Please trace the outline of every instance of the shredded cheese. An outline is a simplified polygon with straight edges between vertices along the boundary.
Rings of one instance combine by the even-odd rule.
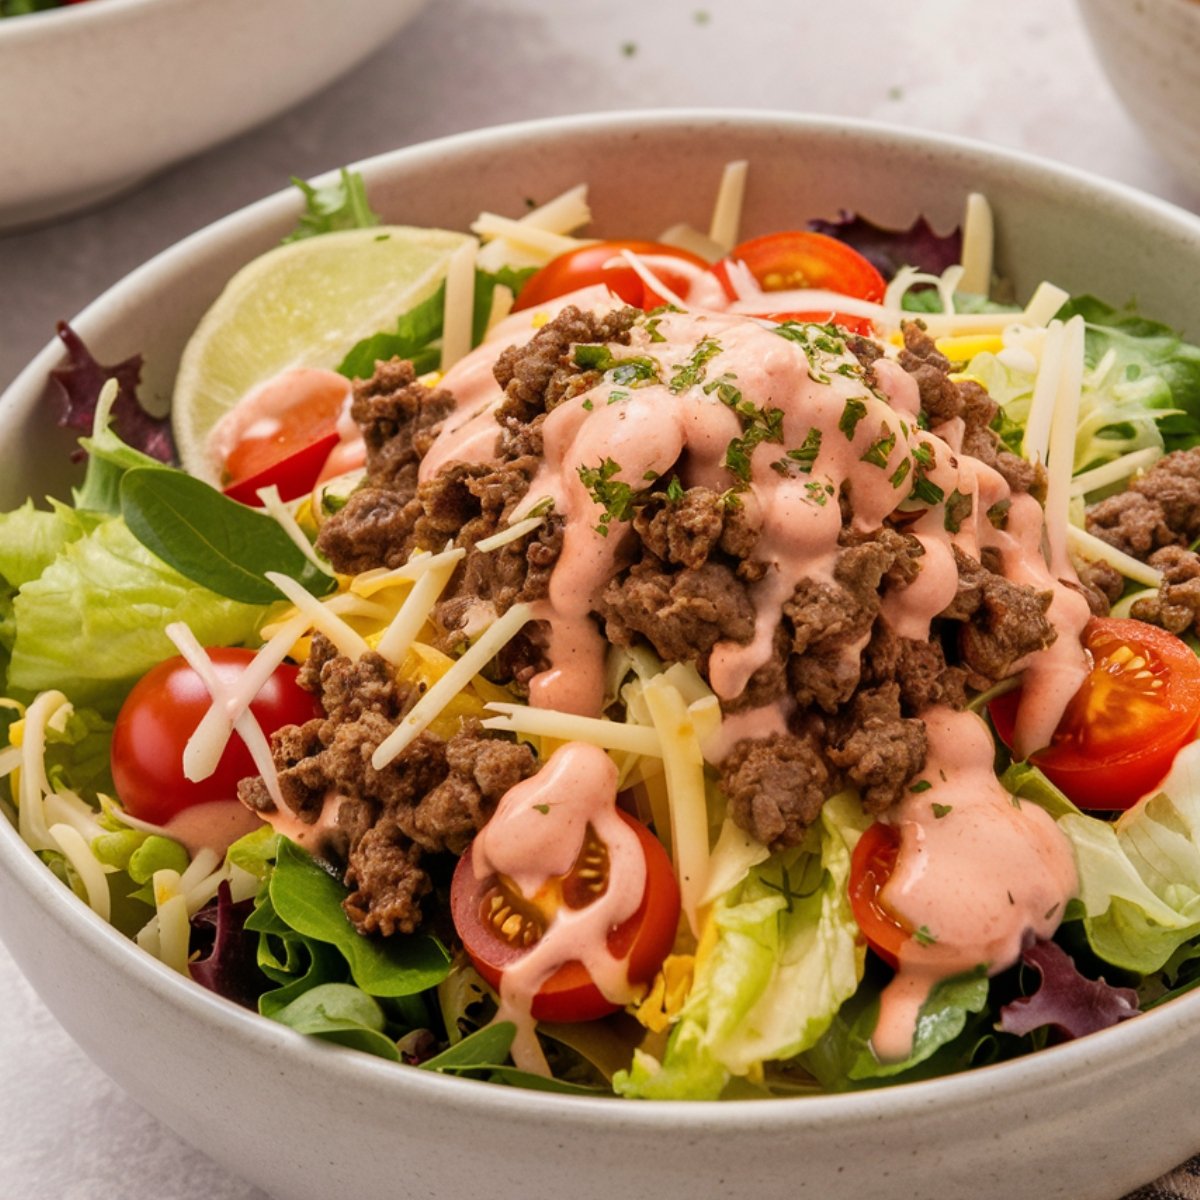
[[[1162,580],[1162,572],[1121,551],[1082,529],[1072,525],[1067,527],[1067,542],[1071,549],[1084,559],[1093,561],[1098,560],[1106,562],[1127,578],[1151,588],[1157,588]]]
[[[265,577],[308,619],[311,627],[327,636],[340,652],[356,662],[369,648],[367,642],[350,626],[300,584],[284,574],[274,571],[265,573]]]
[[[994,224],[991,206],[984,195],[973,192],[968,195],[964,214],[961,257],[962,273],[957,282],[958,290],[968,294],[987,297],[990,293],[993,259],[994,235]]]
[[[427,571],[417,580],[393,619],[384,631],[376,646],[377,652],[394,665],[400,665],[419,632],[429,617],[434,605],[447,585],[457,565],[451,562],[437,569]]]
[[[263,505],[264,509],[280,526],[309,562],[326,575],[332,575],[329,564],[320,558],[308,538],[299,525],[292,511],[282,499],[277,486],[272,484],[269,487],[258,489],[256,493]]]
[[[494,622],[480,637],[422,697],[391,733],[376,749],[371,759],[372,766],[380,771],[396,758],[440,714],[443,709],[531,618],[532,610],[528,604],[516,604]]]
[[[53,844],[63,855],[79,877],[86,891],[88,905],[107,922],[110,918],[110,897],[106,876],[99,863],[93,855],[80,832],[71,825],[59,823],[49,826],[48,835]]]
[[[719,187],[710,224],[709,238],[727,254],[739,240],[738,233],[740,225],[748,167],[747,160],[734,160],[725,165]]]
[[[187,976],[190,933],[189,916],[185,897],[180,890],[180,876],[178,872],[164,868],[154,873],[152,883],[156,906],[158,950],[157,956],[165,965]]]
[[[693,227],[684,223],[673,225],[662,232],[656,240],[663,244],[689,252],[710,263],[715,263],[725,256],[727,248]]]
[[[1130,453],[1103,465],[1081,473],[1073,478],[1071,485],[1071,497],[1080,497],[1131,477],[1148,468],[1164,455],[1160,448],[1151,446]]]
[[[350,584],[351,591],[358,595],[369,596],[379,591],[402,584],[412,583],[427,571],[439,569],[448,563],[456,563],[465,556],[465,549],[458,547],[435,554],[419,552],[411,556],[405,564],[398,568],[370,570],[354,577]]]
[[[524,221],[507,218],[485,211],[470,226],[471,230],[482,238],[503,238],[523,249],[540,253],[549,259],[593,243],[595,239],[579,239],[538,227]]]
[[[520,520],[490,536],[475,543],[474,548],[482,552],[490,552],[525,536],[544,524],[544,516],[532,516]]]
[[[57,845],[50,836],[43,806],[43,796],[51,791],[45,768],[44,756],[46,727],[59,710],[71,711],[71,705],[63,693],[52,690],[41,694],[29,705],[25,715],[22,734],[20,777],[18,793],[18,830],[23,840],[35,850],[54,849]]]
[[[662,751],[659,737],[653,729],[628,723],[580,716],[569,713],[504,702],[489,702],[486,708],[501,715],[483,720],[483,727],[492,730],[511,731],[542,737],[551,737],[564,742],[571,741],[585,742],[609,750],[626,752],[649,757],[661,757]]]
[[[1067,322],[1063,329],[1061,366],[1057,382],[1048,449],[1048,482],[1045,509],[1046,535],[1050,567],[1057,577],[1070,571],[1067,551],[1068,512],[1075,453],[1075,439],[1080,404],[1084,363],[1084,322],[1081,316],[1076,315]]]
[[[1023,456],[1032,463],[1046,464],[1055,400],[1058,394],[1062,365],[1064,334],[1062,323],[1055,321],[1048,328],[1042,345],[1039,365],[1022,444]]]
[[[475,270],[478,243],[472,239],[457,248],[450,257],[445,283],[440,368],[444,373],[471,350],[473,339],[473,317]]]
[[[699,911],[701,897],[706,889],[709,867],[708,821],[703,759],[695,729],[679,691],[663,681],[660,675],[644,685],[644,696],[661,743],[670,813],[670,824],[674,863],[681,893],[681,904],[691,930],[698,937],[700,932]]]

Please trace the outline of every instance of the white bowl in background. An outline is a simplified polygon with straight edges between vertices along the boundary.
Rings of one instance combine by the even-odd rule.
[[[1200,0],[1078,0],[1085,24],[1100,61],[1116,93],[1155,148],[1195,190],[1200,201]]]
[[[1022,1059],[939,1080],[850,1095],[707,1104],[560,1097],[435,1076],[303,1037],[194,986],[136,948],[67,891],[0,819],[0,934],[48,1006],[97,1063],[163,1122],[230,1169],[284,1200],[485,1195],[493,1200],[611,1200],[615,1195],[690,1200],[697,1197],[928,1200],[1112,1200],[1198,1149],[1193,1109],[1200,1050],[1200,992],[1114,1028]],[[968,191],[985,191],[996,212],[998,265],[1023,297],[1043,278],[1120,303],[1136,293],[1145,314],[1174,322],[1200,338],[1200,219],[1133,191],[1010,152],[881,126],[763,113],[662,112],[574,118],[486,130],[396,152],[362,164],[372,202],[391,221],[462,228],[482,209],[520,214],[528,197],[543,199],[586,179],[600,235],[648,237],[680,219],[703,227],[724,162],[743,157],[751,163],[743,229],[749,235],[850,208],[886,225],[905,225],[924,212],[943,231],[958,221]],[[103,362],[145,353],[148,392],[168,393],[181,346],[233,270],[277,241],[299,215],[299,195],[280,193],[203,230],[139,269],[80,314],[73,324]],[[0,398],[0,504],[67,484],[67,436],[51,425],[46,372],[61,360],[53,342]]]
[[[266,120],[322,88],[392,37],[427,0],[93,0],[85,4],[0,20],[0,229],[49,220],[120,192],[151,173]]]

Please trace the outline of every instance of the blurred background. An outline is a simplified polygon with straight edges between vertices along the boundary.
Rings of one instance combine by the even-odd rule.
[[[342,78],[279,118],[174,166],[102,206],[51,224],[0,234],[0,390],[53,334],[55,320],[70,317],[127,272],[181,237],[288,183],[390,149],[486,125],[579,112],[654,107],[738,107],[841,115],[969,137],[1027,152],[1125,183],[1200,212],[1200,196],[1150,148],[1108,84],[1073,0],[907,0],[860,0],[841,9],[809,0],[431,0],[409,25]],[[0,1194],[17,1199],[36,1195],[71,1200],[115,1196],[130,1200],[264,1200],[261,1193],[233,1179],[147,1116],[85,1059],[42,1007],[0,946],[0,992],[5,999],[0,1048]],[[0,159],[0,178],[15,166]]]

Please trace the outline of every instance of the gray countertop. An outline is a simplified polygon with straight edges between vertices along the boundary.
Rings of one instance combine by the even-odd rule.
[[[962,135],[1044,156],[1137,187],[1199,211],[1200,202],[1151,151],[1111,94],[1070,0],[908,0],[856,0],[852,25],[829,5],[793,0],[435,0],[415,22],[353,73],[286,116],[174,168],[94,212],[0,239],[0,389],[52,334],[55,320],[69,317],[139,263],[197,228],[285,184],[290,175],[308,176],[385,150],[476,127],[549,115],[645,107],[724,106],[837,114]],[[38,1196],[70,1200],[251,1200],[262,1196],[162,1127],[93,1067],[51,1017],[0,946],[0,1130],[0,1193],[8,1200]]]

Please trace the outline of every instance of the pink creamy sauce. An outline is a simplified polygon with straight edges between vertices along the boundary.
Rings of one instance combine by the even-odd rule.
[[[223,856],[231,844],[260,826],[263,819],[236,799],[212,801],[183,809],[170,818],[161,828],[163,834],[181,843],[193,858],[201,849],[210,849]]]
[[[761,441],[751,452],[748,484],[739,497],[760,532],[755,554],[770,570],[752,589],[756,629],[748,643],[719,642],[709,660],[710,685],[723,700],[740,695],[754,671],[768,661],[783,606],[801,580],[831,581],[842,524],[837,496],[844,484],[851,490],[854,529],[869,533],[900,508],[926,553],[911,585],[884,593],[881,618],[902,636],[923,640],[958,588],[953,546],[977,560],[986,547],[997,551],[1006,577],[1052,593],[1056,643],[1022,661],[1024,697],[1016,731],[1020,748],[1044,746],[1089,667],[1078,637],[1089,616],[1068,565],[1057,579],[1042,554],[1043,512],[1032,496],[1014,495],[997,471],[961,452],[961,420],[922,432],[916,382],[891,358],[875,363],[875,388],[841,342],[812,333],[802,346],[755,320],[706,310],[662,316],[653,339],[644,325],[633,329],[630,346],[610,346],[615,359],[650,358],[658,379],[643,386],[606,382],[555,407],[544,422],[544,461],[514,519],[548,497],[566,521],[562,551],[534,617],[546,627],[549,668],[531,681],[530,705],[585,715],[601,712],[607,644],[591,615],[604,588],[621,566],[621,526],[598,531],[603,508],[580,479],[580,469],[620,464],[612,478],[640,491],[655,477],[724,492],[736,481],[724,464],[729,443],[746,432],[743,419],[722,398],[722,383],[763,412],[781,410],[780,439]],[[887,899],[914,927],[935,931],[936,943],[907,945],[896,978],[886,992],[875,1047],[882,1058],[903,1058],[909,1051],[919,1008],[936,981],[982,963],[993,973],[1017,961],[1024,937],[1052,934],[1077,883],[1069,843],[1040,809],[1016,807],[993,775],[993,741],[978,717],[935,708],[928,713],[930,790],[912,796],[891,819],[901,827],[901,854]],[[500,870],[534,890],[573,861],[589,819],[618,855],[632,839],[612,811],[614,768],[603,751],[574,743],[557,752],[539,774],[510,793],[476,841],[476,871]],[[587,951],[588,939],[634,910],[641,893],[631,885],[550,930],[533,952],[503,975],[501,1012],[520,1021],[519,1062],[541,1059],[528,1017],[532,995],[559,964],[588,952],[588,968],[605,994],[621,995],[620,968],[603,949]],[[490,372],[502,348],[533,336],[529,314],[522,313],[449,372],[442,383],[459,401],[420,469],[425,481],[450,462],[490,462],[496,454],[495,408],[503,397]],[[717,763],[739,739],[787,729],[789,701],[728,717],[703,749]],[[909,498],[919,471],[947,497],[956,491],[972,503],[957,530],[947,530],[943,506]],[[789,466],[786,453],[818,438],[820,447],[807,473]],[[558,301],[606,311],[616,303],[601,288]],[[987,510],[1011,501],[1006,531],[994,528]],[[945,819],[933,818],[934,802],[953,809]],[[856,659],[865,647],[848,642],[843,652]],[[533,809],[551,802],[552,823]],[[537,831],[536,853],[525,838]]]
[[[616,811],[618,771],[609,755],[600,748],[578,742],[565,744],[551,756],[537,774],[505,793],[496,812],[472,844],[472,862],[477,880],[503,874],[526,898],[533,899],[553,878],[568,875],[583,849],[589,825],[609,850],[609,879],[605,891],[580,910],[563,907],[531,949],[504,969],[500,982],[500,1002],[496,1020],[513,1020],[518,1031],[512,1049],[514,1063],[523,1069],[547,1072],[530,1014],[531,1001],[541,987],[563,964],[582,962],[599,991],[614,1004],[624,1005],[636,997],[628,977],[628,958],[615,958],[606,947],[608,934],[637,912],[646,886],[646,864],[638,838]]]

